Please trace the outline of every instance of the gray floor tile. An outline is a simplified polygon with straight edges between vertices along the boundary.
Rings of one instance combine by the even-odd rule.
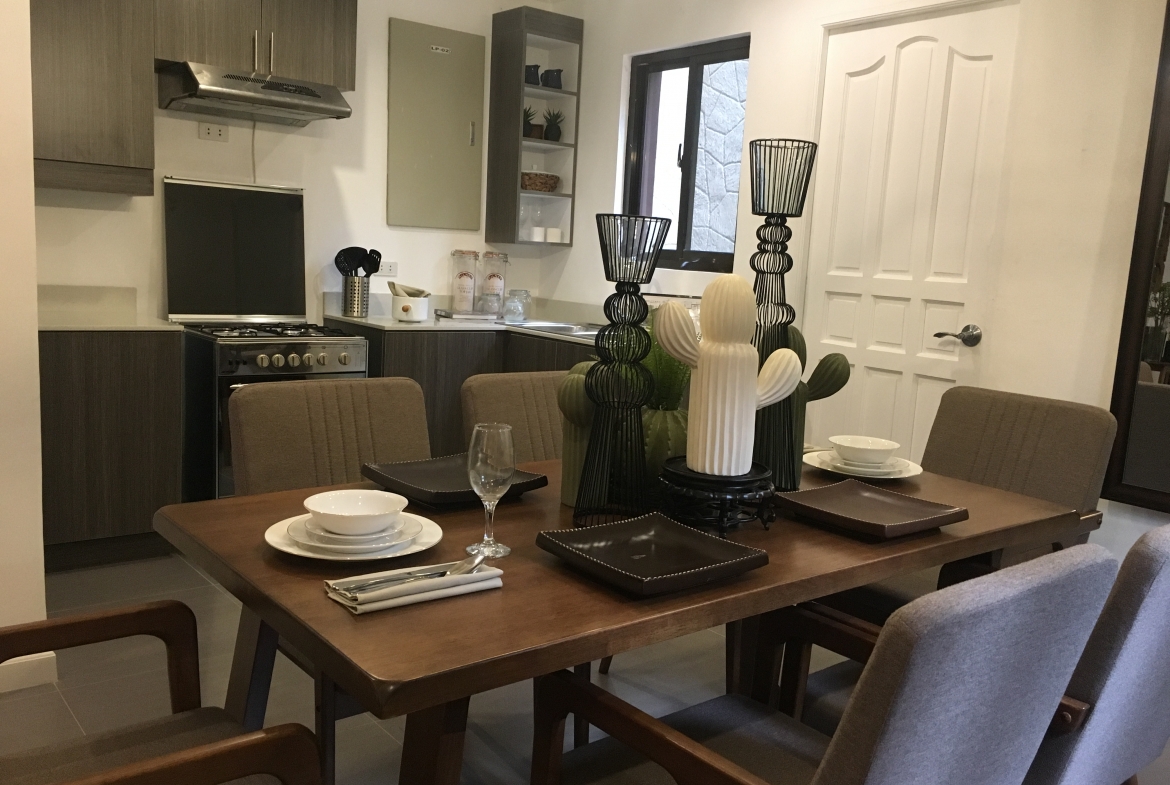
[[[49,689],[34,688],[13,693],[0,702],[0,755],[17,752],[66,741],[82,736],[82,730],[58,690],[49,684]]]
[[[377,724],[361,717],[355,717],[339,722],[337,739],[336,772],[338,785],[397,785],[401,756],[401,744],[388,734]]]
[[[209,581],[178,555],[46,574],[46,600],[50,614],[65,610],[114,603],[128,603],[143,598],[154,597],[171,592],[210,586]]]

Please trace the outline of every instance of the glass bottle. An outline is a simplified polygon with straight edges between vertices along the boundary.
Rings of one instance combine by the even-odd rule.
[[[520,298],[519,293],[522,290],[510,290],[508,295],[505,299],[502,310],[503,322],[511,324],[520,323],[526,320],[524,309],[524,305]]]
[[[517,239],[522,241],[532,240],[533,217],[532,214],[532,205],[522,200],[520,207],[519,226],[519,235]]]
[[[500,307],[504,298],[506,278],[506,269],[509,262],[507,254],[496,252],[485,252],[479,261],[477,278],[479,298],[479,306],[477,310],[488,313],[499,313]],[[494,298],[486,298],[487,295],[494,295]]]
[[[451,252],[452,270],[452,310],[456,312],[469,312],[473,310],[476,287],[476,276],[479,259],[479,252],[463,250],[455,250]]]

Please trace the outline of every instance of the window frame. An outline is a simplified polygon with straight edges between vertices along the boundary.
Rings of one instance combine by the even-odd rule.
[[[691,239],[702,89],[703,65],[750,58],[750,34],[727,39],[636,56],[631,59],[631,77],[626,141],[622,209],[629,214],[645,214],[641,207],[648,195],[643,192],[644,169],[654,164],[653,154],[644,154],[648,110],[650,106],[657,107],[657,94],[651,95],[650,74],[686,67],[690,69],[684,134],[682,175],[676,245],[685,248]],[[663,249],[660,257],[659,268],[711,272],[732,272],[735,252],[681,250]]]

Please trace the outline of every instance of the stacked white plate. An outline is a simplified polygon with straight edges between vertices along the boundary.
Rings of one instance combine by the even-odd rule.
[[[845,435],[831,437],[830,442],[834,444],[834,449],[805,452],[803,462],[811,466],[843,475],[876,479],[898,479],[915,476],[922,472],[921,466],[892,454],[900,445],[892,441],[870,437]]]
[[[310,497],[304,502],[308,513],[283,520],[269,528],[265,534],[266,541],[278,550],[311,558],[339,561],[375,560],[416,553],[431,547],[442,539],[442,530],[431,520],[402,511],[408,501],[403,497],[385,491],[355,490],[331,491]]]

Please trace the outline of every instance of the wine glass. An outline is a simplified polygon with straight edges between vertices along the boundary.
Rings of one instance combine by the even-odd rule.
[[[512,483],[515,464],[511,425],[494,423],[475,424],[468,453],[468,470],[471,487],[482,501],[485,509],[485,532],[483,541],[466,547],[468,554],[482,553],[489,559],[499,558],[510,554],[510,548],[495,541],[493,529],[495,508]]]

